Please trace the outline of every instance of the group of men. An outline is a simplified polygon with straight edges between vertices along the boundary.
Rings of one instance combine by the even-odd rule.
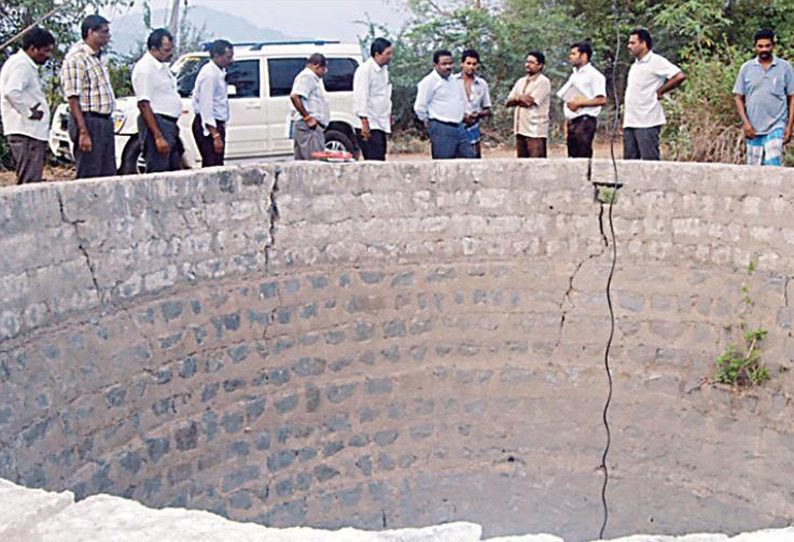
[[[103,51],[110,39],[109,21],[97,14],[84,18],[81,27],[82,39],[69,50],[61,69],[61,85],[70,110],[68,128],[79,179],[116,174],[113,120],[115,97]],[[453,74],[453,55],[446,49],[433,54],[433,70],[418,83],[414,110],[429,132],[433,159],[480,158],[481,121],[493,113],[488,83],[478,75],[480,57],[476,50],[468,49],[462,52],[459,73]],[[774,55],[774,32],[763,28],[754,36],[756,57],[742,65],[733,90],[747,145],[748,165],[781,165],[783,146],[791,140],[794,121],[794,72],[790,63]],[[51,33],[36,26],[23,35],[21,48],[0,69],[0,113],[20,184],[41,181],[51,116],[37,69],[52,57],[55,41]],[[177,122],[183,111],[175,77],[168,66],[174,51],[174,37],[165,29],[156,29],[148,36],[146,52],[132,70],[132,84],[139,110],[138,132],[148,172],[170,171],[181,168],[182,146]],[[635,60],[628,73],[623,115],[623,155],[625,159],[660,160],[660,131],[666,121],[660,99],[687,78],[680,68],[653,51],[653,38],[647,30],[640,28],[631,32],[627,48]],[[385,160],[391,126],[392,90],[388,68],[394,53],[390,41],[377,37],[370,46],[370,58],[354,72],[353,94],[356,140],[365,160]],[[229,109],[226,70],[234,61],[234,48],[227,40],[216,40],[210,47],[210,60],[198,72],[193,93],[194,120],[191,130],[205,167],[223,165]],[[573,43],[569,57],[573,72],[556,94],[564,103],[568,157],[592,157],[598,115],[607,103],[606,78],[590,63],[594,51],[588,42]],[[514,84],[504,104],[514,110],[514,129],[518,158],[546,158],[552,85],[543,72],[547,60],[541,51],[530,51],[525,58],[525,75]],[[310,160],[313,153],[323,151],[331,112],[323,81],[328,68],[327,58],[317,52],[308,58],[305,69],[296,76],[290,95],[295,160]]]
[[[479,158],[479,119],[491,115],[491,103],[487,83],[476,75],[480,58],[475,50],[464,51],[461,58],[461,73],[452,76],[452,53],[441,49],[433,55],[434,70],[419,83],[414,110],[427,127],[430,136],[433,158]],[[623,125],[624,159],[660,160],[659,135],[665,119],[660,100],[662,96],[682,83],[686,77],[679,68],[652,50],[652,38],[646,29],[636,29],[632,33],[627,47],[636,61],[630,68],[626,90]],[[574,72],[556,94],[564,103],[568,157],[592,157],[594,137],[601,108],[607,104],[606,79],[591,63],[592,47],[588,42],[577,42],[571,46],[569,60]],[[545,55],[539,51],[530,51],[525,58],[525,76],[516,81],[505,102],[506,107],[514,108],[514,128],[517,156],[521,158],[546,158],[552,87],[550,81],[543,73],[546,62]]]

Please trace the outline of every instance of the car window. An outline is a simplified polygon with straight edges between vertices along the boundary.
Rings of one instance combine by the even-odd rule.
[[[324,77],[324,81],[325,87],[328,92],[333,92],[352,91],[354,74],[358,64],[354,59],[348,58],[332,58],[328,60],[328,71]]]
[[[268,60],[268,69],[270,88],[270,97],[286,96],[290,94],[295,77],[303,70],[306,64],[306,58],[282,58]],[[328,92],[352,91],[353,76],[358,64],[353,58],[330,58],[328,62],[328,71],[324,77],[324,84]]]
[[[210,60],[205,56],[186,56],[177,61],[171,68],[175,75],[177,80],[177,91],[181,97],[190,97],[193,91],[198,73],[203,66]]]
[[[230,99],[241,98],[256,98],[260,97],[260,79],[259,60],[255,59],[235,61],[227,70],[226,79],[227,83],[236,87],[236,94],[230,97]]]
[[[295,77],[302,71],[306,63],[306,58],[281,58],[279,59],[268,59],[268,69],[270,89],[270,97],[287,96],[290,94]]]

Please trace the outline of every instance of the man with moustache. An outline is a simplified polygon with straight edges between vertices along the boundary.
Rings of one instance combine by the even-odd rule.
[[[782,166],[782,147],[791,141],[794,121],[794,72],[790,63],[774,55],[775,41],[774,31],[767,29],[761,29],[754,35],[756,58],[744,63],[739,72],[733,91],[735,95],[735,105],[742,123],[747,146],[747,165]]]
[[[477,75],[480,67],[480,58],[478,52],[473,49],[466,49],[461,56],[461,72],[455,75],[462,85],[466,99],[465,106],[464,124],[476,157],[481,159],[481,148],[480,141],[481,137],[480,120],[491,115],[491,100],[488,83],[481,77]]]
[[[176,80],[169,68],[168,64],[172,57],[174,47],[173,38],[168,30],[162,28],[152,31],[147,40],[147,51],[134,67],[132,74],[132,83],[140,114],[138,118],[138,131],[143,155],[148,173],[179,170],[181,166],[182,147],[180,141],[177,123],[182,111],[182,101],[177,91]]]
[[[82,40],[73,46],[66,56],[61,68],[61,82],[64,96],[68,99],[70,114],[68,128],[69,136],[73,143],[73,150],[76,166],[77,178],[86,178],[116,175],[114,129],[111,117],[115,104],[115,95],[111,84],[103,49],[110,41],[109,21],[100,15],[88,15],[81,24]]]
[[[393,53],[393,46],[388,40],[379,37],[374,40],[370,47],[370,58],[356,69],[353,83],[354,125],[358,144],[365,160],[385,160],[387,148],[387,136],[391,131],[392,86],[389,79],[388,66],[392,59]]]
[[[292,115],[294,122],[294,160],[312,160],[312,153],[324,151],[325,145],[325,136],[324,132],[330,121],[330,107],[323,79],[328,70],[328,63],[326,57],[320,53],[313,53],[307,60],[305,67],[294,79],[290,97],[293,108]]]
[[[679,86],[687,78],[680,68],[652,50],[653,41],[649,32],[642,27],[631,31],[628,48],[635,61],[630,68],[625,92],[623,129],[624,159],[633,160],[660,160],[660,130],[666,121],[661,102],[663,95]]]
[[[39,75],[38,68],[52,57],[55,40],[50,32],[39,27],[35,27],[25,32],[22,38],[22,48],[7,60],[0,71],[0,116],[14,162],[18,184],[42,181],[49,128],[50,113]]]
[[[517,158],[547,158],[547,142],[549,127],[549,119],[551,84],[549,79],[542,73],[545,63],[545,55],[538,51],[530,51],[527,55],[525,62],[526,76],[519,79],[515,84],[508,96],[506,107],[515,107],[514,122],[514,131],[516,138]]]
[[[226,69],[234,63],[234,52],[233,45],[227,40],[220,39],[214,41],[210,47],[210,60],[202,67],[197,76],[193,96],[193,104],[195,115],[191,128],[192,133],[202,159],[202,168],[224,165],[224,160],[226,133],[225,126],[229,118],[229,109],[228,86],[226,79]]]
[[[564,114],[567,120],[567,141],[568,157],[575,158],[591,158],[593,154],[593,141],[597,126],[597,119],[602,107],[607,104],[606,93],[606,80],[603,74],[593,67],[590,61],[593,53],[591,45],[587,42],[580,42],[572,44],[570,52],[569,60],[573,68],[573,72],[566,83],[560,90],[557,95],[562,98],[572,91],[577,94],[564,105]]]
[[[447,50],[436,50],[433,56],[433,70],[418,83],[414,110],[417,116],[426,125],[431,141],[431,154],[433,159],[475,158],[474,150],[463,123],[466,100],[462,85],[455,78],[451,77],[453,66],[452,53]]]

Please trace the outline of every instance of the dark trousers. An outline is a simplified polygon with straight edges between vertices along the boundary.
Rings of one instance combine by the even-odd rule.
[[[70,115],[68,126],[69,136],[73,143],[73,151],[76,167],[76,175],[77,179],[110,176],[116,175],[117,171],[115,157],[115,147],[113,122],[109,116],[94,114],[90,112],[83,112],[86,127],[91,140],[92,148],[86,152],[79,149],[79,131],[74,117]]]
[[[387,145],[387,134],[381,130],[370,130],[370,138],[366,141],[363,140],[360,129],[356,129],[356,136],[359,147],[365,160],[374,160],[383,161],[386,159]]]
[[[575,158],[592,158],[593,154],[593,140],[596,132],[597,124],[597,119],[589,114],[574,118],[568,121],[567,141],[568,157]]]
[[[202,167],[220,166],[224,165],[224,153],[217,153],[214,148],[212,135],[209,134],[205,136],[203,132],[203,124],[200,115],[196,114],[192,126],[192,132],[199,151],[202,158]],[[225,150],[226,135],[225,128],[225,122],[216,120],[216,127],[221,136],[221,138],[224,143],[224,152]]]
[[[660,160],[660,136],[661,126],[646,128],[624,128],[623,133],[623,143],[624,147],[623,154],[624,159],[631,160]]]
[[[475,154],[469,137],[462,123],[456,125],[431,119],[428,124],[428,129],[431,141],[431,154],[433,159],[471,158],[475,158]]]
[[[179,130],[176,120],[159,114],[154,114],[159,129],[170,148],[169,153],[165,155],[160,154],[157,149],[154,137],[146,125],[141,114],[138,118],[138,131],[142,154],[146,163],[146,169],[147,173],[174,171],[181,169],[181,159],[183,148],[179,136]]]
[[[517,158],[547,158],[547,138],[538,138],[525,136],[520,134],[516,134],[516,140]]]
[[[15,163],[15,169],[17,177],[17,184],[21,185],[27,183],[39,182],[43,180],[43,170],[47,145],[46,141],[39,140],[25,135],[17,134],[11,134],[7,136],[8,145]]]

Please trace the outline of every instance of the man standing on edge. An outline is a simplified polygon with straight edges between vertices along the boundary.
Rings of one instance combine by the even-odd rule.
[[[73,153],[75,158],[77,178],[86,178],[116,175],[115,156],[114,127],[111,117],[115,104],[115,97],[102,50],[110,41],[109,21],[98,15],[89,15],[83,21],[81,27],[82,40],[73,46],[66,56],[61,68],[61,81],[63,92],[69,103],[70,115],[68,126],[69,136],[73,143]]]
[[[476,157],[481,159],[481,147],[480,142],[481,138],[480,119],[491,116],[491,100],[488,83],[482,78],[477,75],[480,65],[480,57],[476,50],[469,49],[464,51],[461,56],[461,72],[453,76],[460,81],[466,98],[463,121]]]
[[[290,96],[293,107],[294,133],[294,160],[311,160],[311,153],[324,151],[325,143],[324,131],[330,121],[330,108],[322,78],[327,71],[327,61],[324,55],[315,52],[308,58],[305,68],[295,78]]]
[[[230,42],[220,39],[213,42],[210,48],[210,56],[211,60],[202,67],[197,77],[194,89],[193,104],[195,115],[191,130],[202,158],[202,167],[222,166],[224,162],[225,143],[226,137],[225,125],[229,118],[228,87],[226,80],[226,69],[233,64],[233,47]]]
[[[387,136],[391,131],[391,98],[392,88],[389,78],[388,65],[393,57],[393,48],[390,42],[383,38],[376,38],[370,46],[370,58],[355,70],[353,85],[354,119],[357,141],[365,160],[385,160],[387,148]]]
[[[660,160],[659,144],[661,128],[666,122],[660,100],[664,94],[679,86],[687,78],[681,69],[663,57],[652,52],[653,41],[650,33],[644,28],[632,30],[628,44],[629,53],[636,59],[629,71],[625,97],[624,120],[623,125],[624,159]]]
[[[22,48],[7,60],[0,71],[0,117],[2,117],[3,131],[7,138],[11,153],[14,159],[18,184],[42,181],[49,128],[50,112],[39,76],[38,68],[49,60],[53,54],[54,38],[50,32],[39,27],[35,27],[25,32],[22,38]]]
[[[167,29],[155,29],[149,36],[147,42],[148,50],[134,67],[132,74],[132,83],[140,112],[137,123],[142,152],[148,173],[180,170],[182,151],[177,123],[182,110],[182,103],[176,87],[176,80],[168,65],[173,53],[173,37]]]
[[[761,29],[754,36],[755,48],[757,57],[743,64],[738,74],[734,89],[736,107],[742,122],[747,145],[747,165],[758,165],[781,166],[783,146],[791,141],[794,122],[794,72],[790,63],[774,55],[774,32],[769,29]]]
[[[593,154],[593,141],[597,126],[597,119],[602,107],[607,104],[606,91],[606,78],[590,62],[592,55],[592,48],[588,42],[580,42],[572,45],[569,57],[573,72],[566,83],[557,94],[560,98],[565,99],[566,94],[574,94],[573,99],[565,103],[564,114],[567,120],[567,141],[568,157],[575,158],[591,158]]]
[[[525,63],[526,76],[521,78],[517,81],[509,94],[505,106],[510,107],[515,107],[514,120],[514,131],[516,138],[517,158],[547,158],[547,142],[549,127],[549,117],[551,84],[549,80],[542,72],[545,62],[545,55],[537,51],[530,51],[527,55]]]
[[[465,109],[466,97],[462,86],[456,79],[451,77],[453,66],[452,54],[447,50],[437,50],[433,56],[434,69],[418,83],[414,110],[420,120],[426,124],[431,141],[431,154],[433,159],[468,158],[475,158],[474,150],[463,124]]]

